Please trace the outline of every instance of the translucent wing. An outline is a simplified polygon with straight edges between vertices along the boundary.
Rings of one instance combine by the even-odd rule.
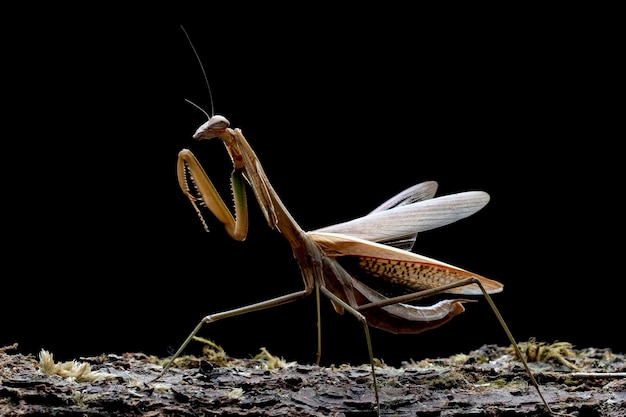
[[[427,181],[415,185],[403,191],[385,202],[369,213],[369,215],[396,207],[430,199],[435,196],[438,186],[437,182],[433,181]]]
[[[437,192],[438,184],[434,181],[427,181],[415,185],[405,190],[383,203],[368,214],[369,215],[391,209],[397,207],[406,205],[433,198]],[[411,234],[390,240],[378,241],[381,243],[411,251],[417,238],[417,232]]]
[[[384,203],[368,215],[349,221],[318,229],[313,232],[336,233],[397,247],[409,251],[412,247],[417,233],[444,226],[474,214],[485,206],[490,198],[487,193],[480,191],[472,191],[431,198],[436,188],[436,183],[433,191],[431,183],[423,183],[410,188]],[[422,192],[427,188],[429,192]]]

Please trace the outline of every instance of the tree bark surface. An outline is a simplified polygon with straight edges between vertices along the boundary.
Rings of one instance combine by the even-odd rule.
[[[15,346],[0,349],[0,416],[330,416],[377,416],[370,365],[328,367],[286,362],[267,354],[255,359],[234,359],[223,355],[220,360],[187,357],[180,361],[158,380],[152,381],[161,373],[163,361],[138,353],[78,358],[70,363],[55,363],[53,368],[40,357],[20,354]],[[541,416],[549,414],[523,368],[509,348],[486,345],[475,351],[446,358],[431,359],[408,363],[398,369],[380,364],[375,368],[382,415],[399,416]],[[555,412],[584,416],[626,416],[626,366],[623,354],[616,354],[606,349],[569,350],[568,356],[554,355],[543,360],[529,363],[547,401]]]

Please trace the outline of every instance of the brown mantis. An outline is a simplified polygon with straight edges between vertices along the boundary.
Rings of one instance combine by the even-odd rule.
[[[346,222],[307,232],[296,223],[269,181],[257,156],[239,129],[233,129],[225,117],[217,115],[207,116],[209,120],[198,128],[192,138],[199,140],[218,138],[222,141],[232,161],[231,185],[234,198],[234,216],[230,211],[195,156],[187,149],[181,150],[178,157],[177,170],[179,185],[192,204],[207,232],[208,226],[202,212],[207,208],[220,221],[233,239],[242,241],[246,238],[248,229],[246,183],[250,186],[269,226],[282,234],[289,244],[301,272],[304,288],[299,291],[249,305],[208,315],[200,321],[162,370],[162,376],[205,324],[250,312],[277,306],[307,297],[315,291],[317,301],[318,335],[317,361],[319,365],[321,350],[320,293],[329,299],[337,313],[348,312],[362,323],[367,343],[377,411],[381,410],[369,327],[374,327],[394,333],[417,333],[440,326],[464,311],[463,303],[472,300],[460,298],[447,299],[426,307],[415,306],[408,302],[443,293],[464,296],[483,295],[499,321],[545,406],[552,412],[512,335],[489,294],[502,291],[502,284],[449,264],[411,252],[417,233],[453,223],[477,212],[489,202],[489,195],[481,191],[471,191],[436,197],[437,183],[432,181],[420,183],[396,195],[365,216]]]
[[[438,185],[431,181],[418,184],[393,197],[365,216],[346,222],[308,232],[303,231],[288,211],[269,181],[259,160],[240,130],[230,128],[228,120],[216,114],[199,128],[193,136],[197,140],[218,138],[222,140],[232,160],[233,170],[231,177],[235,212],[233,216],[194,155],[187,149],[180,150],[177,167],[179,186],[192,203],[207,231],[208,227],[202,212],[206,207],[218,218],[232,238],[240,241],[246,238],[248,225],[245,183],[250,185],[269,226],[282,234],[290,245],[301,272],[304,288],[300,291],[242,307],[209,315],[203,318],[164,367],[163,375],[204,324],[250,312],[277,306],[309,296],[315,289],[319,321],[320,293],[329,298],[338,313],[349,312],[363,324],[372,371],[377,408],[380,409],[369,326],[395,333],[416,333],[440,326],[465,310],[463,304],[467,299],[444,300],[432,306],[418,307],[407,302],[440,293],[463,295],[483,295],[493,310],[516,351],[544,404],[551,411],[509,330],[489,295],[502,291],[502,284],[449,264],[411,252],[417,233],[446,225],[475,213],[487,204],[490,195],[479,190],[434,197]],[[320,329],[318,325],[318,364],[320,355]],[[385,288],[378,291],[377,284]]]

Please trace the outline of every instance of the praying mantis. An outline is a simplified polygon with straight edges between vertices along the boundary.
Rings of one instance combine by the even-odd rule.
[[[464,311],[464,303],[473,300],[466,298],[446,299],[430,306],[419,306],[408,303],[437,294],[460,296],[483,295],[499,321],[544,405],[552,412],[509,329],[489,295],[503,291],[501,283],[438,260],[411,252],[418,233],[447,225],[476,213],[488,203],[490,196],[482,191],[470,191],[436,197],[437,183],[433,181],[419,183],[394,196],[366,215],[353,220],[310,231],[304,231],[293,218],[267,177],[257,156],[239,128],[230,128],[230,122],[222,115],[207,115],[208,120],[199,127],[192,137],[197,140],[221,139],[232,161],[231,185],[234,203],[234,214],[227,206],[195,156],[189,149],[182,149],[178,154],[177,171],[179,186],[197,213],[206,231],[210,230],[204,214],[207,209],[219,220],[233,239],[243,241],[247,237],[248,221],[246,185],[251,188],[269,227],[279,232],[287,241],[300,270],[304,288],[298,291],[241,307],[208,315],[201,320],[165,365],[157,379],[167,371],[205,324],[259,310],[275,307],[304,298],[315,292],[317,303],[318,333],[317,364],[321,356],[320,294],[328,298],[338,314],[349,313],[363,325],[367,345],[377,412],[381,411],[370,331],[372,327],[399,334],[417,333],[441,326]]]
[[[246,184],[252,189],[269,227],[280,232],[290,245],[301,272],[304,288],[300,291],[230,310],[208,315],[201,320],[163,369],[163,375],[205,324],[250,312],[277,306],[307,297],[315,291],[317,300],[318,322],[320,317],[320,293],[328,298],[338,313],[348,312],[362,323],[366,338],[377,408],[380,409],[369,326],[395,333],[417,333],[440,326],[464,311],[463,303],[471,300],[462,298],[443,300],[431,306],[421,307],[407,303],[436,294],[446,293],[464,296],[483,295],[493,310],[545,405],[550,408],[514,339],[489,295],[503,290],[502,284],[449,264],[410,251],[418,233],[453,223],[478,211],[488,203],[490,196],[483,191],[471,191],[436,197],[437,183],[433,181],[420,183],[396,195],[363,217],[308,232],[302,230],[288,211],[267,177],[259,160],[240,129],[232,129],[228,120],[221,115],[214,115],[196,131],[192,138],[199,140],[219,138],[225,146],[233,163],[231,182],[234,199],[234,215],[229,210],[193,153],[187,149],[180,150],[177,167],[179,185],[192,204],[207,232],[209,227],[203,213],[206,208],[220,221],[233,239],[242,241],[246,238],[248,226]],[[318,364],[320,357],[321,330],[318,325]],[[375,284],[381,284],[387,292],[378,291]],[[389,291],[398,293],[399,288],[403,290],[401,295],[389,295]]]

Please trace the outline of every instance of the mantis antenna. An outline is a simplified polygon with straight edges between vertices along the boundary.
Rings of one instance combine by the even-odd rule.
[[[184,100],[198,109],[203,113],[204,113],[207,118],[207,119],[211,119],[211,116],[201,107],[195,103],[188,99],[186,99]]]
[[[202,111],[207,117],[209,120],[214,114],[214,109],[213,98],[211,89],[207,74],[201,59],[190,37],[184,27],[181,24],[181,29],[182,29],[192,49],[200,67],[203,74],[203,77],[207,87],[209,95],[211,112],[211,117],[201,108],[199,106],[188,100],[187,101]]]

